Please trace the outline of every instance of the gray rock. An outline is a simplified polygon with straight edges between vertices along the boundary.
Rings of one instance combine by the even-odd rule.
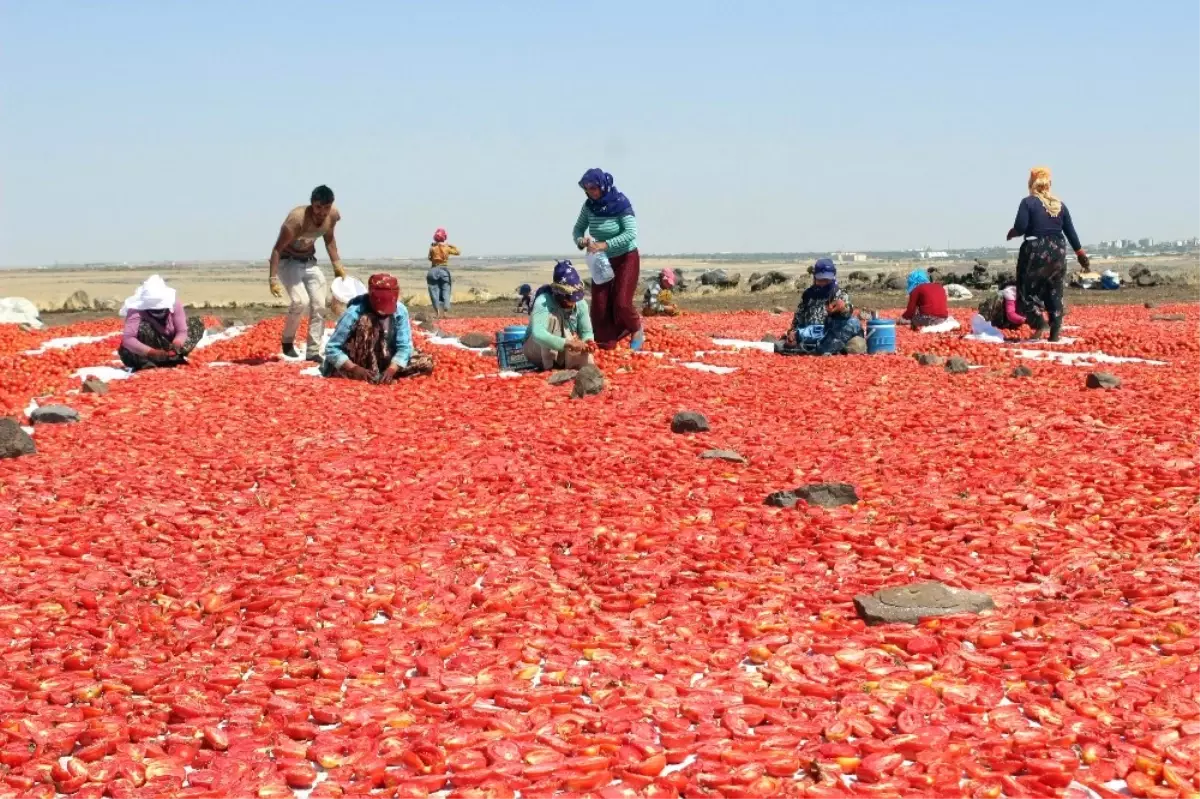
[[[904,290],[907,285],[905,278],[898,276],[889,276],[884,282],[884,287],[890,290]]]
[[[238,317],[227,317],[222,320],[223,328],[236,327],[244,327],[247,323],[242,319]]]
[[[828,508],[857,503],[860,499],[854,486],[846,483],[821,483],[804,486],[795,490],[796,496],[810,504]]]
[[[35,409],[29,416],[31,423],[35,424],[46,424],[71,423],[79,421],[79,413],[70,407],[59,405],[48,405]]]
[[[945,362],[944,358],[935,354],[921,353],[914,356],[919,365],[926,366],[942,366]]]
[[[464,335],[459,338],[460,343],[469,348],[474,349],[486,349],[492,345],[492,337],[476,332],[471,332]]]
[[[848,341],[846,345],[846,353],[850,355],[859,355],[867,353],[867,343],[865,338],[861,336],[855,336]]]
[[[786,309],[780,306],[776,306],[772,308],[772,313],[777,315],[781,315],[786,313]]]
[[[595,365],[587,364],[579,370],[575,377],[572,398],[579,398],[601,394],[605,387],[605,379],[603,374]]]
[[[87,293],[82,290],[77,290],[67,298],[62,307],[62,311],[82,311],[91,309],[91,302]]]
[[[798,499],[793,491],[779,491],[768,495],[765,499],[765,504],[771,506],[783,508],[789,508],[793,507],[797,504]]]
[[[496,357],[497,354],[494,348],[489,347],[484,349],[480,350],[479,354],[484,357]]]
[[[1121,387],[1121,380],[1116,376],[1107,372],[1093,372],[1087,375],[1086,384],[1089,389],[1114,389]]]
[[[853,485],[843,483],[812,484],[787,491],[774,492],[766,497],[765,504],[777,507],[788,508],[792,507],[802,500],[811,505],[829,508],[856,503],[860,499]]]
[[[762,277],[762,273],[758,272],[752,272],[748,280],[752,284],[758,280]]]
[[[965,358],[955,356],[951,358],[946,362],[945,367],[946,371],[953,374],[964,374],[970,372],[970,364]]]
[[[705,459],[719,460],[738,463],[747,463],[747,459],[743,456],[735,451],[720,449],[713,449],[701,453],[700,458]]]
[[[1142,262],[1136,262],[1129,270],[1130,277],[1135,279],[1142,276],[1151,274],[1151,272]]]
[[[752,277],[749,286],[751,292],[758,292],[766,290],[779,285],[784,285],[789,281],[789,277],[784,273],[777,271],[771,271],[756,278]]]
[[[1033,371],[1028,367],[1023,365],[1019,365],[1012,370],[1011,377],[1018,378],[1024,378],[1033,376]]]
[[[553,373],[547,381],[549,385],[555,386],[564,384],[575,380],[577,375],[576,370],[562,370]]]
[[[1150,317],[1152,321],[1172,322],[1181,321],[1186,321],[1186,315],[1181,313],[1174,313],[1172,314],[1155,314]]]
[[[682,411],[675,414],[672,420],[671,427],[672,432],[678,434],[702,432],[706,432],[710,430],[709,422],[704,415],[696,412],[686,411]]]
[[[700,281],[702,285],[711,286],[718,288],[732,288],[737,286],[741,281],[741,273],[736,273],[731,275],[722,269],[708,270],[700,276]]]
[[[15,419],[5,417],[0,419],[0,459],[17,457],[36,453],[36,448],[32,438],[24,431]]]
[[[859,616],[869,625],[896,623],[916,623],[924,618],[961,613],[976,613],[995,608],[993,600],[985,593],[952,588],[938,582],[926,582],[879,590],[874,593],[855,596],[854,603]]]
[[[423,325],[426,323],[434,321],[434,315],[429,311],[421,309],[414,312],[411,317],[414,322]]]
[[[1153,309],[1158,307],[1157,303],[1147,301],[1144,304],[1144,308],[1149,309]]]
[[[1160,282],[1159,277],[1151,273],[1143,273],[1135,278],[1136,286],[1145,288],[1157,286]]]
[[[81,389],[82,393],[86,393],[95,394],[101,396],[106,395],[109,391],[109,387],[106,382],[95,378],[89,378],[83,382]]]
[[[122,304],[121,300],[109,297],[107,298],[95,298],[92,303],[93,309],[97,311],[115,311],[119,310]]]
[[[847,277],[847,282],[859,284],[870,284],[871,279],[869,274],[860,270],[849,273]]]

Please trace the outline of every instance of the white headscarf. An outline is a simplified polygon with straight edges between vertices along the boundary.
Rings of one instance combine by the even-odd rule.
[[[176,302],[176,290],[169,287],[159,275],[153,275],[144,282],[135,293],[126,299],[119,312],[120,317],[126,317],[130,310],[136,310],[140,311],[172,309]]]

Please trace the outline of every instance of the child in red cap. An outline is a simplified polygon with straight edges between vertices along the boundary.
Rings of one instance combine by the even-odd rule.
[[[451,309],[452,279],[448,264],[449,257],[461,255],[458,248],[448,243],[446,229],[438,228],[434,234],[428,255],[432,266],[427,275],[427,287],[436,317],[440,318]]]

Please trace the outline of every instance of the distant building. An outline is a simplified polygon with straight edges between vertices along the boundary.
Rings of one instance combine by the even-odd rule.
[[[922,259],[944,259],[950,257],[947,251],[933,251],[927,250],[919,252],[919,257]]]
[[[863,262],[868,260],[867,254],[848,252],[843,252],[841,253],[834,253],[834,259],[838,262],[844,263]]]
[[[1153,247],[1155,241],[1151,238],[1143,238],[1138,241],[1138,244],[1141,248],[1146,249]]]

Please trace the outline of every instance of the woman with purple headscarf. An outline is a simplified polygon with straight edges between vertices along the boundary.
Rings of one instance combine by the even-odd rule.
[[[578,248],[594,253],[603,252],[607,257],[615,274],[612,280],[592,287],[591,317],[598,345],[605,349],[614,349],[619,341],[629,336],[631,349],[640,349],[644,339],[641,320],[635,302],[640,273],[640,258],[637,246],[637,225],[632,204],[626,196],[615,188],[613,176],[599,168],[588,169],[578,183],[587,196],[573,229],[573,237]]]
[[[566,369],[578,369],[591,362],[595,341],[582,279],[570,261],[559,261],[554,268],[552,283],[539,288],[533,300],[523,354],[538,370]]]
[[[780,354],[841,354],[851,338],[862,335],[860,325],[853,315],[853,306],[847,292],[838,285],[836,265],[829,258],[821,258],[812,266],[813,282],[803,293],[789,329],[775,346],[775,351]]]

